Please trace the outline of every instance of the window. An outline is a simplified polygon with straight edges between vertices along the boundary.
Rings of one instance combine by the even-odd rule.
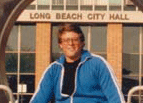
[[[78,10],[78,0],[66,0],[66,10]]]
[[[93,7],[94,0],[80,0],[80,9],[83,10],[92,10],[92,5]]]
[[[122,0],[109,0],[109,10],[110,10],[113,11],[111,10],[121,11]]]
[[[30,99],[33,94],[35,87],[35,49],[35,37],[36,31],[35,24],[16,24],[13,28],[12,30],[7,44],[5,53],[6,53],[5,59],[6,65],[6,72],[8,80],[9,85],[13,92],[13,94],[15,97],[15,99],[21,103],[28,103]]]
[[[27,10],[35,10],[36,8],[36,1],[34,0],[31,4],[26,7]]]
[[[106,58],[107,49],[106,51],[107,44],[107,27],[104,25],[100,26],[95,26],[91,27],[91,52],[99,54]]]
[[[127,11],[135,11],[136,9],[136,7],[131,0],[124,0],[124,10]]]
[[[50,0],[37,0],[37,2],[38,8],[36,9],[41,10],[49,10],[50,8]]]
[[[142,24],[140,27],[140,25],[134,26],[136,25],[132,26],[126,25],[125,24],[123,32],[124,36],[123,39],[124,37],[123,48],[123,82],[122,86],[123,92],[125,96],[126,100],[127,98],[127,94],[132,87],[139,85],[143,85],[142,76],[143,78],[142,72],[143,74],[142,66],[143,68],[143,49],[142,49],[143,40],[142,35],[143,37],[143,28]],[[138,92],[134,93],[134,94],[132,98],[132,102],[135,103],[141,103],[141,96],[142,96],[141,92]]]
[[[94,0],[95,7],[95,11],[96,10],[104,11],[107,10],[108,0]]]
[[[52,10],[63,10],[64,8],[64,0],[52,0]]]
[[[139,11],[139,8],[136,6],[134,4],[131,0],[35,0],[28,6],[27,6],[26,10],[38,10],[36,9],[41,10],[77,10],[90,11],[94,10],[101,11],[108,11],[106,10],[115,11],[123,11],[121,10],[128,11]]]

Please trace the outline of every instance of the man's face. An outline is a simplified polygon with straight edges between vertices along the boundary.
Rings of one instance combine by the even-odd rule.
[[[64,32],[61,37],[61,43],[59,43],[59,44],[65,55],[67,62],[72,62],[78,59],[79,59],[79,58],[81,55],[81,51],[84,46],[84,42],[81,42],[80,37],[81,36],[76,33],[71,31],[72,32]]]

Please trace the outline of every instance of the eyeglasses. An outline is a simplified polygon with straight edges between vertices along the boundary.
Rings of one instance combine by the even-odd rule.
[[[61,42],[65,44],[69,44],[71,42],[74,44],[79,44],[81,40],[79,39],[81,38],[68,38],[66,39],[61,39]]]

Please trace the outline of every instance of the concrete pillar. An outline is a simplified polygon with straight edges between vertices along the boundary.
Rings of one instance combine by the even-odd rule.
[[[37,23],[36,36],[36,67],[35,74],[36,72],[35,77],[35,85],[37,86],[42,75],[48,65],[50,64],[51,60],[51,23]]]
[[[122,40],[123,35],[122,30],[123,29],[122,24],[108,24],[107,31],[107,60],[111,65],[112,66],[114,71],[116,75],[120,86],[122,85],[122,51],[123,43],[122,45],[123,41],[122,42],[123,38]]]

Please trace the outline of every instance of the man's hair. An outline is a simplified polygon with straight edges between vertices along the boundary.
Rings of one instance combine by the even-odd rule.
[[[58,43],[61,43],[61,37],[64,33],[65,32],[73,32],[77,33],[80,37],[81,42],[84,42],[85,40],[84,35],[81,29],[77,24],[71,23],[63,23],[60,27],[58,33]]]

